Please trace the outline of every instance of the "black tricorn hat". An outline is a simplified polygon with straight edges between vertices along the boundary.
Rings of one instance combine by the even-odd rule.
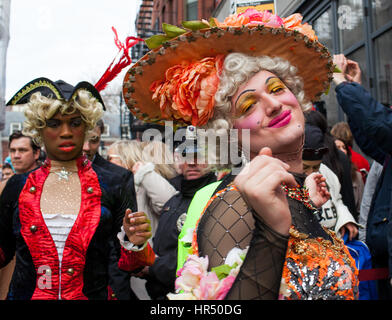
[[[79,82],[75,87],[69,84],[62,80],[59,80],[54,82],[47,78],[41,77],[31,81],[25,85],[8,101],[7,105],[25,104],[29,102],[30,98],[33,93],[39,92],[45,97],[68,101],[76,94],[78,90],[83,89],[89,92],[94,97],[102,104],[104,110],[106,110],[104,103],[97,89],[91,84],[85,81]]]

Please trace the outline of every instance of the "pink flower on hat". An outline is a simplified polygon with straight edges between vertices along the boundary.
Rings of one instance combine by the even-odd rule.
[[[249,8],[245,11],[239,14],[234,14],[229,16],[225,19],[223,23],[216,23],[220,27],[225,27],[229,26],[236,27],[245,25],[245,26],[262,24],[263,25],[276,28],[281,26],[283,24],[283,20],[278,16],[267,11],[257,11],[259,10]]]
[[[259,10],[249,8],[238,16],[242,16],[241,15],[248,17],[249,19],[248,25],[257,24],[262,24],[269,27],[279,27],[283,24],[283,20],[278,16],[266,10],[264,11],[257,11]]]

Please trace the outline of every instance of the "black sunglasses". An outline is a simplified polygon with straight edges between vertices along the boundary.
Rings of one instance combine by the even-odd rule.
[[[325,154],[328,152],[328,148],[327,147],[324,147],[316,149],[308,148],[304,148],[303,150],[303,154],[302,158],[305,160],[320,160],[324,154]]]

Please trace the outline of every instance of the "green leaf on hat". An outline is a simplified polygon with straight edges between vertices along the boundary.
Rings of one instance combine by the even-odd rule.
[[[211,27],[206,23],[202,21],[196,20],[192,20],[194,21],[183,21],[182,24],[183,27],[189,29],[193,31],[196,31],[202,29],[203,29]]]
[[[159,34],[158,35],[154,35],[149,38],[145,40],[145,42],[149,49],[152,49],[150,50],[157,48],[170,39],[167,35]]]
[[[165,23],[162,24],[162,29],[166,34],[169,38],[173,38],[178,36],[187,32],[187,31],[174,25],[169,24]]]
[[[217,19],[213,17],[212,16],[209,20],[210,27],[217,27],[216,20]]]

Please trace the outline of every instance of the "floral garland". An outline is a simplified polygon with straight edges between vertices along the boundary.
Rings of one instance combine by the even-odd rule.
[[[311,25],[307,23],[302,24],[303,16],[298,13],[293,14],[285,18],[281,18],[275,14],[273,14],[266,10],[264,11],[260,11],[250,8],[243,12],[229,15],[222,23],[212,16],[208,21],[204,19],[197,21],[183,21],[182,24],[183,28],[173,25],[165,23],[162,24],[162,29],[165,33],[154,35],[145,40],[146,45],[152,50],[162,45],[166,42],[190,31],[195,31],[203,29],[216,27],[221,28],[249,26],[257,26],[259,25],[273,28],[277,28],[281,27],[290,30],[301,33],[306,36],[311,40],[318,40],[318,39]]]
[[[242,250],[238,248],[233,248],[229,253],[225,260],[225,264],[212,268],[212,271],[208,272],[208,256],[204,257],[199,257],[196,255],[189,256],[183,267],[177,273],[178,277],[175,282],[176,293],[170,293],[166,296],[171,300],[223,300],[232,286],[237,275],[245,258],[248,248]]]

